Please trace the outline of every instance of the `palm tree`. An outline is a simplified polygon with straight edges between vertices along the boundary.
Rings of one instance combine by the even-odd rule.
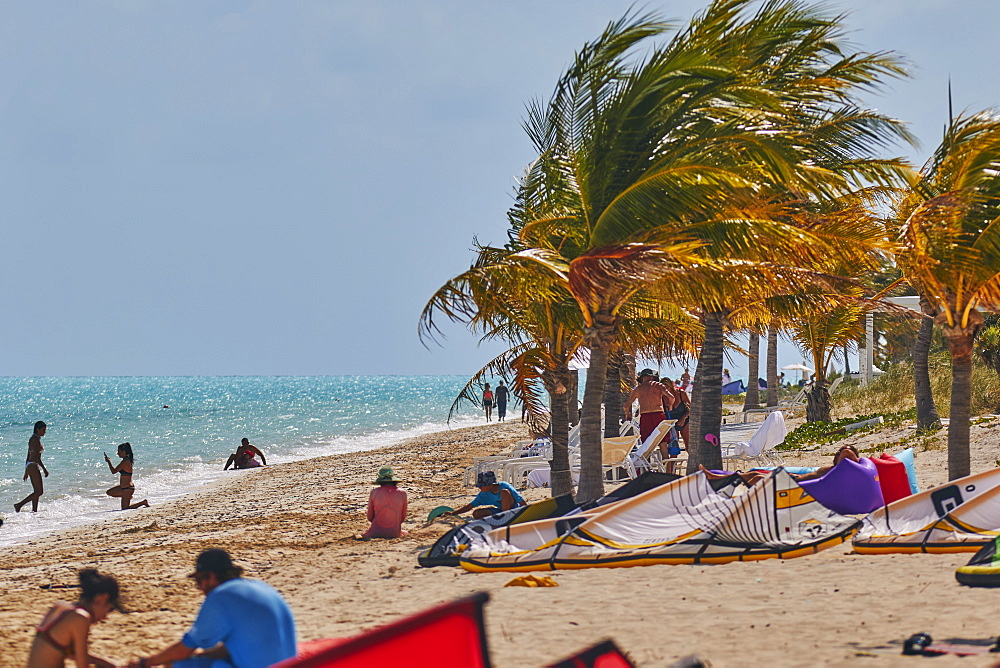
[[[766,376],[768,384],[766,406],[771,407],[778,405],[778,368],[777,363],[778,333],[777,329],[773,324],[769,324],[767,331],[767,349]]]
[[[665,46],[654,49],[639,65],[627,66],[622,56],[631,45],[664,29],[656,20],[621,20],[579,53],[547,106],[531,106],[527,126],[540,155],[534,169],[546,187],[532,209],[535,219],[525,226],[563,234],[560,244],[545,246],[569,262],[569,287],[582,312],[591,361],[584,401],[581,438],[583,464],[580,493],[585,500],[600,495],[600,408],[607,355],[617,344],[621,310],[641,288],[655,282],[686,282],[693,266],[702,274],[716,266],[724,277],[736,275],[757,282],[758,293],[781,274],[771,255],[763,265],[758,258],[765,249],[784,250],[785,263],[823,241],[813,233],[772,219],[744,220],[728,214],[734,194],[783,187],[823,196],[843,192],[863,178],[884,184],[899,166],[873,157],[871,149],[902,133],[888,119],[850,104],[853,90],[876,86],[881,77],[900,71],[894,60],[884,55],[847,53],[838,17],[829,17],[794,0],[774,0],[750,14],[751,0],[716,0]],[[700,312],[708,336],[699,368],[702,432],[718,431],[722,411],[712,377],[721,371],[721,344],[727,298],[683,303]],[[748,256],[759,265],[754,272],[737,263]],[[723,268],[717,258],[737,262]]]
[[[755,331],[750,331],[748,335],[748,378],[747,389],[744,404],[744,410],[759,407],[759,367],[760,335]]]
[[[907,279],[938,313],[935,320],[940,325],[952,358],[952,387],[948,435],[949,476],[952,480],[970,473],[969,443],[972,354],[975,337],[983,322],[980,310],[1000,311],[1000,118],[987,112],[961,116],[949,123],[942,141],[898,206],[899,217],[904,220],[900,233],[901,248],[897,259]]]

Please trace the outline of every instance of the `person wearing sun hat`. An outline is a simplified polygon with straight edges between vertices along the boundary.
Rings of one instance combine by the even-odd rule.
[[[294,620],[289,606],[275,589],[262,581],[242,577],[243,569],[233,563],[229,554],[222,548],[210,548],[199,554],[191,577],[205,597],[194,623],[180,641],[151,656],[140,658],[128,664],[129,668],[142,668],[159,665],[172,665],[176,668],[215,668],[223,666],[235,666],[241,668],[264,668],[295,656],[297,651]]]
[[[371,523],[370,527],[359,539],[366,540],[373,538],[397,538],[408,534],[401,527],[406,518],[408,505],[407,492],[397,485],[401,480],[390,467],[382,467],[379,472],[373,484],[378,486],[370,492],[367,510],[367,518]]]

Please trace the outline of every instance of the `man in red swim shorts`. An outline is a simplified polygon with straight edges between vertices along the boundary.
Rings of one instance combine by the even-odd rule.
[[[639,384],[632,390],[625,403],[624,410],[626,419],[631,419],[633,403],[638,399],[640,418],[640,437],[643,442],[665,418],[663,410],[663,401],[665,397],[668,401],[668,406],[673,404],[673,396],[667,387],[658,381],[656,372],[648,368],[641,371],[638,376]]]

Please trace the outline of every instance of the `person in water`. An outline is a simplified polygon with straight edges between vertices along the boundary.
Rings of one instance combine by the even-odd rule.
[[[48,610],[37,628],[29,653],[27,664],[30,668],[62,668],[67,658],[74,660],[77,668],[86,668],[93,665],[103,668],[115,668],[116,663],[88,654],[88,637],[91,626],[106,619],[113,610],[121,610],[119,603],[119,586],[115,578],[92,569],[82,569],[78,574],[81,591],[80,597],[75,604],[59,601]]]
[[[482,403],[487,421],[491,421],[492,417],[492,412],[494,401],[494,396],[489,383],[485,383],[484,389],[482,395]]]
[[[406,531],[401,528],[407,514],[408,500],[406,491],[396,485],[401,481],[395,474],[393,468],[383,467],[373,483],[378,486],[370,492],[367,510],[367,518],[371,523],[370,527],[359,539],[366,540],[373,538],[396,538],[407,535]]]
[[[118,466],[114,466],[105,452],[104,457],[112,474],[120,474],[119,484],[107,490],[106,495],[121,499],[121,510],[136,509],[142,507],[149,507],[148,499],[143,500],[134,504],[130,504],[135,490],[133,479],[134,461],[133,451],[129,442],[125,442],[117,447],[117,455],[122,459]]]
[[[456,516],[473,509],[473,518],[480,519],[513,508],[526,505],[525,501],[510,483],[497,481],[495,471],[485,471],[478,474],[476,485],[480,490],[479,494],[468,504],[457,509],[441,514],[447,516]]]
[[[261,450],[249,443],[248,438],[242,438],[240,446],[235,453],[230,456],[223,470],[228,470],[231,464],[236,469],[242,469],[255,468],[266,464],[266,458]],[[261,461],[259,463],[254,456],[259,456]]]
[[[37,421],[34,426],[33,435],[29,438],[24,477],[24,481],[30,478],[33,490],[25,499],[18,503],[14,504],[15,512],[20,512],[21,508],[30,501],[32,505],[32,511],[37,513],[39,500],[43,493],[43,483],[42,472],[48,478],[49,473],[42,462],[41,456],[44,449],[40,438],[45,435],[47,428],[46,423],[42,421]]]

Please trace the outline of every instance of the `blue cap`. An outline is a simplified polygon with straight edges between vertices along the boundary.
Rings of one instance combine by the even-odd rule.
[[[484,471],[478,474],[477,479],[476,486],[480,487],[492,485],[497,483],[496,473],[492,471]]]

